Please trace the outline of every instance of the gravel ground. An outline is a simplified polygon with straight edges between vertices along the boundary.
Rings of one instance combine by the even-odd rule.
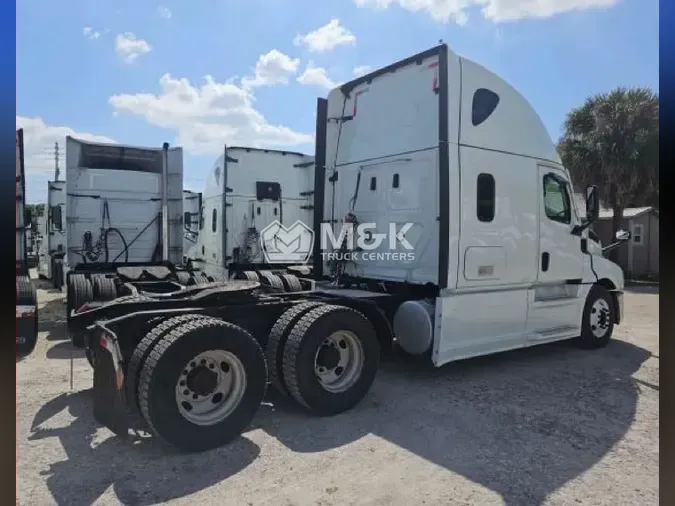
[[[609,347],[593,352],[577,350],[567,344],[555,344],[457,363],[439,369],[393,357],[386,359],[370,394],[354,411],[331,418],[312,418],[279,398],[271,397],[242,437],[227,447],[198,455],[181,455],[150,439],[122,441],[93,421],[90,397],[92,374],[84,356],[71,348],[65,337],[63,295],[39,289],[41,332],[35,353],[17,365],[17,456],[18,505],[148,505],[152,504],[265,505],[498,505],[657,505],[659,492],[658,415],[659,387],[658,288],[636,288],[625,295],[626,318]],[[71,355],[74,379],[70,388]]]

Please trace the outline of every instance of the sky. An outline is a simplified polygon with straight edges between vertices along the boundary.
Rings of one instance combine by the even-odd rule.
[[[202,190],[205,178],[225,144],[295,150],[313,154],[316,98],[326,96],[331,88],[365,72],[386,65],[433,46],[441,39],[454,51],[491,69],[517,88],[537,110],[554,140],[559,138],[565,115],[589,96],[621,86],[647,86],[658,92],[658,0],[194,0],[134,0],[17,0],[17,127],[24,127],[28,202],[45,202],[47,181],[54,179],[55,143],[60,143],[59,163],[65,177],[65,136],[159,148],[165,142],[184,148],[185,189]]]

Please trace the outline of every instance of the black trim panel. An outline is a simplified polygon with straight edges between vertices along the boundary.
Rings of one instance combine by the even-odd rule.
[[[438,282],[439,290],[447,287],[449,268],[449,226],[450,222],[449,195],[450,178],[449,159],[449,87],[448,64],[448,49],[446,45],[441,45],[433,50],[438,51],[439,57],[439,185],[439,231]]]
[[[348,82],[339,87],[344,95],[348,97],[353,89],[363,83],[369,83],[374,79],[388,73],[393,73],[398,69],[409,65],[413,63],[421,64],[422,61],[437,54],[447,57],[447,45],[442,44],[432,48],[391,64],[385,67],[376,70],[370,73]],[[440,83],[442,89],[442,83],[443,79],[441,76]],[[439,75],[441,70],[439,66]],[[446,68],[447,70],[447,61]]]
[[[328,103],[327,99],[318,98],[317,105],[315,139],[314,200],[314,212],[313,216],[314,220],[313,227],[315,234],[320,234],[321,224],[323,220],[325,193],[326,148],[327,136],[327,121]],[[320,236],[318,241],[315,237],[313,256],[313,272],[316,279],[321,279],[323,275],[323,259],[321,253]]]

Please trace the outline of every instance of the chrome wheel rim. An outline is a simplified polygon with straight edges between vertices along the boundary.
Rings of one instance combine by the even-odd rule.
[[[176,401],[179,411],[184,418],[195,425],[206,426],[217,424],[232,414],[243,398],[247,382],[245,369],[241,361],[233,353],[223,350],[210,350],[198,354],[185,364],[175,387]]]
[[[592,334],[597,338],[603,338],[608,332],[611,321],[611,311],[609,305],[605,299],[597,299],[593,304],[590,311],[589,323]]]
[[[333,393],[341,393],[352,387],[359,380],[364,364],[364,353],[362,344],[355,334],[349,331],[339,331],[330,335],[324,340],[315,354],[314,365],[314,372],[322,387],[327,391]]]

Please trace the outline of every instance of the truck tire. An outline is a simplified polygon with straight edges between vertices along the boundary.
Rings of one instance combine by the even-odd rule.
[[[281,291],[284,291],[284,286],[282,281],[280,277],[267,271],[261,271],[260,273],[261,281],[266,285],[272,287]]]
[[[299,304],[288,309],[284,312],[272,327],[265,350],[270,383],[283,395],[288,396],[289,393],[283,378],[283,359],[284,347],[289,334],[293,327],[302,316],[312,309],[323,305],[319,302],[309,302]]]
[[[285,289],[288,292],[299,292],[303,290],[302,285],[300,281],[295,275],[289,274],[284,274],[280,276]]]
[[[368,392],[375,378],[380,360],[380,346],[374,327],[364,315],[353,309],[341,306],[326,305],[309,311],[294,325],[284,346],[283,377],[291,396],[301,405],[320,416],[334,415],[349,410],[359,403]]]
[[[37,343],[38,331],[38,307],[37,292],[35,287],[28,276],[18,276],[16,279],[17,305],[35,306],[33,317],[31,319],[30,329],[21,336],[24,339],[16,342],[17,352],[17,358],[23,358],[31,354],[34,350]]]
[[[102,276],[95,276],[92,281],[92,286],[93,300],[100,301],[109,301],[114,300],[117,296],[117,290],[115,282],[113,279]]]
[[[75,275],[70,278],[71,283],[69,287],[68,302],[69,309],[68,314],[69,318],[71,310],[76,310],[86,303],[93,301],[93,292],[92,285],[88,279],[81,275]],[[71,332],[70,336],[73,346],[80,348],[84,348],[84,334],[81,332]]]
[[[19,276],[16,278],[17,300],[17,305],[34,305],[37,300],[37,293],[35,287],[28,276]]]
[[[176,274],[176,278],[179,284],[184,285],[182,286],[187,286],[191,277],[189,272],[183,271],[177,271]]]
[[[147,331],[134,350],[131,357],[127,371],[126,378],[126,390],[128,399],[133,412],[140,415],[140,410],[138,400],[138,385],[141,368],[147,357],[158,341],[173,329],[186,323],[201,318],[205,318],[201,315],[187,314],[166,319],[160,318],[165,321],[157,322]]]
[[[242,273],[240,273],[244,276],[240,278],[238,276],[237,279],[246,279],[250,281],[260,281],[260,277],[258,275],[255,271],[245,271]]]
[[[190,281],[189,281],[187,286],[197,286],[204,285],[208,283],[208,281],[205,277],[198,274],[191,276]]]
[[[581,328],[581,335],[577,339],[577,343],[581,348],[588,349],[596,349],[606,346],[609,342],[613,332],[615,317],[615,312],[614,303],[611,295],[607,289],[598,284],[592,286],[587,297],[582,317]]]
[[[258,342],[241,327],[213,318],[204,317],[186,323],[172,330],[157,342],[142,366],[138,390],[139,404],[143,417],[153,433],[170,444],[184,451],[204,451],[224,445],[239,436],[250,423],[265,395],[267,383],[267,373],[264,355]]]
[[[71,274],[67,279],[67,295],[66,299],[67,311],[67,319],[70,319],[70,314],[74,304],[74,287],[76,280],[80,279],[86,281],[86,277],[81,274]]]

